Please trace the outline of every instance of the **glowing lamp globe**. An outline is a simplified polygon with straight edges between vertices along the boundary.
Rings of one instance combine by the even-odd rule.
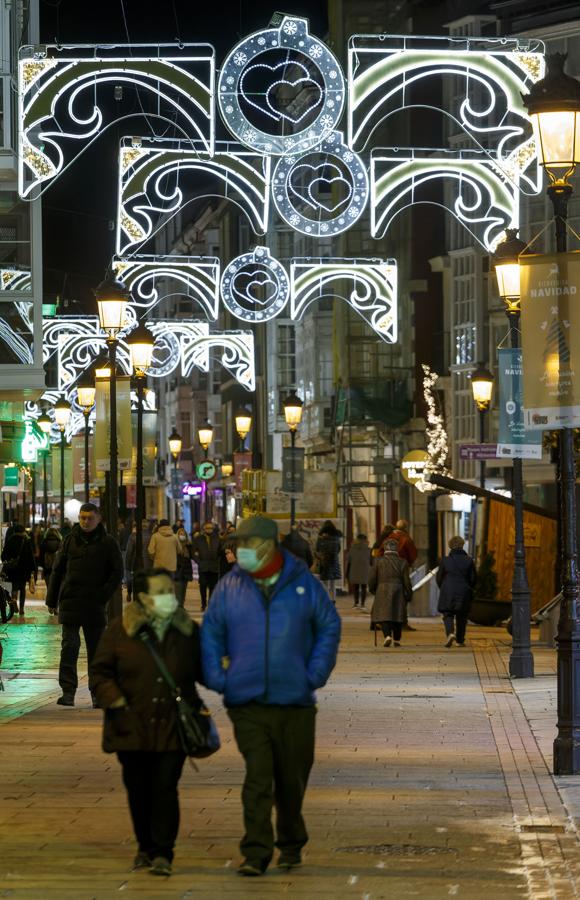
[[[506,239],[498,245],[492,260],[496,275],[498,286],[498,291],[501,298],[508,306],[518,306],[520,298],[520,271],[519,258],[526,248],[526,244],[517,237],[517,229],[506,229]]]
[[[286,423],[290,431],[296,431],[301,422],[303,409],[303,402],[294,389],[287,398],[283,401],[284,412]]]
[[[122,330],[126,323],[126,312],[129,299],[129,293],[123,284],[110,278],[106,278],[95,290],[100,326],[109,337],[113,338]]]
[[[155,339],[151,333],[144,325],[140,324],[131,334],[126,340],[130,353],[131,363],[133,370],[137,376],[143,376],[151,366],[152,362]]]
[[[249,411],[242,407],[236,412],[235,419],[236,430],[241,440],[243,441],[251,429],[252,425],[252,416]]]
[[[49,434],[51,430],[52,426],[52,421],[50,417],[47,413],[42,413],[37,419],[37,423],[41,430],[45,434]]]
[[[175,427],[174,427],[168,439],[169,448],[172,455],[175,460],[180,453],[182,448],[182,438],[180,434],[176,431]]]
[[[63,398],[58,400],[54,406],[54,417],[57,425],[61,431],[64,431],[71,415],[71,404],[65,399]]]
[[[482,364],[471,374],[471,382],[473,397],[477,407],[481,411],[485,411],[489,409],[491,402],[493,387],[493,374]]]
[[[201,446],[205,451],[207,451],[212,442],[213,436],[213,428],[210,422],[207,420],[198,430],[198,439]]]
[[[572,174],[580,158],[580,82],[565,73],[564,69],[566,54],[555,53],[547,57],[547,70],[544,78],[534,84],[527,95],[522,97],[532,120],[540,163],[545,168],[552,182],[565,182],[567,177]]]
[[[90,410],[93,406],[95,402],[96,389],[93,381],[87,373],[78,381],[76,390],[78,404],[85,410]]]

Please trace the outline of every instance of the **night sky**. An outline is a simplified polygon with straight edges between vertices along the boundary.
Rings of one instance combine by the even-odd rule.
[[[124,134],[149,134],[141,116],[122,123],[120,134],[113,127],[96,141],[73,166],[49,187],[43,197],[44,241],[44,300],[48,301],[59,295],[64,299],[82,304],[66,309],[70,313],[93,311],[93,289],[103,278],[107,264],[114,252],[114,232],[109,228],[115,217],[118,137]],[[45,43],[134,43],[173,42],[177,37],[184,42],[212,43],[216,48],[218,69],[226,53],[242,36],[267,26],[271,16],[281,6],[259,0],[214,3],[195,0],[164,0],[147,4],[140,0],[102,0],[89,12],[86,5],[78,0],[41,0],[41,41]],[[310,31],[323,37],[327,28],[326,3],[319,0],[300,2],[293,1],[291,7],[281,7],[282,11],[310,18]]]

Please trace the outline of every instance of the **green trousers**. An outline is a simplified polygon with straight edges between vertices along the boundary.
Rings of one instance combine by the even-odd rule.
[[[264,871],[271,860],[275,846],[286,855],[298,856],[308,837],[302,813],[302,805],[310,771],[314,760],[315,726],[315,707],[290,707],[253,704],[231,708],[227,711],[233,724],[236,742],[245,761],[246,771],[242,794],[245,834],[239,846],[244,858],[261,864]],[[276,842],[272,824],[272,807],[276,807]]]

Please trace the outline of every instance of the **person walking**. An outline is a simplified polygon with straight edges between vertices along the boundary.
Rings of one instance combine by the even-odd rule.
[[[360,533],[348,552],[347,559],[346,577],[353,587],[354,603],[352,608],[357,608],[360,600],[360,608],[364,610],[366,600],[367,588],[371,570],[371,552],[366,534]]]
[[[382,557],[375,559],[369,578],[369,589],[375,596],[371,611],[371,629],[374,630],[378,624],[383,632],[384,640],[383,646],[388,647],[393,643],[395,647],[400,646],[403,623],[405,619],[406,604],[412,599],[412,589],[407,562],[398,556],[398,542],[393,539],[387,539]]]
[[[235,528],[229,521],[226,526],[226,530],[224,534],[220,536],[220,547],[218,559],[218,577],[221,578],[226,574],[231,571],[236,562],[236,553],[235,540],[233,536],[235,533]]]
[[[216,585],[219,577],[220,538],[212,521],[206,521],[200,534],[192,541],[192,556],[198,567],[201,602],[201,610],[205,611],[209,600]]]
[[[6,541],[2,550],[1,557],[3,565],[3,574],[6,580],[11,582],[11,598],[10,603],[15,616],[18,612],[21,617],[25,614],[26,587],[32,575],[36,577],[37,569],[32,543],[26,532],[24,526],[15,522],[11,536]]]
[[[171,572],[174,578],[177,568],[177,561],[180,550],[180,544],[167,519],[161,519],[158,528],[152,535],[148,545],[148,553],[152,561],[153,568],[163,568]]]
[[[44,579],[47,589],[55,562],[56,556],[62,545],[62,538],[57,528],[51,526],[47,530],[41,542],[39,560],[43,573]]]
[[[310,544],[300,533],[298,526],[294,526],[281,542],[281,546],[299,559],[303,560],[309,569],[313,566],[314,560],[312,549]]]
[[[447,638],[445,646],[450,649],[455,642],[459,646],[464,646],[467,622],[476,579],[476,571],[474,561],[464,550],[464,539],[460,536],[453,536],[449,541],[450,554],[442,559],[437,571],[436,580],[440,588],[438,604],[438,610],[442,615]]]
[[[244,519],[237,530],[237,566],[218,583],[203,622],[201,636],[204,684],[209,688],[223,695],[239,749],[244,759],[246,772],[242,793],[245,833],[239,845],[244,859],[237,871],[244,876],[260,876],[267,870],[276,844],[280,852],[276,866],[286,870],[301,865],[301,852],[308,839],[301,808],[314,756],[316,709],[314,691],[325,685],[335,665],[340,637],[340,619],[324,588],[303,563],[278,545],[278,526],[273,520],[258,516]],[[273,805],[276,809],[276,841],[271,822]]]
[[[133,865],[134,869],[149,869],[152,875],[170,876],[180,817],[178,785],[186,757],[179,739],[176,704],[145,640],[149,640],[169,671],[185,700],[197,708],[201,704],[195,684],[201,680],[201,668],[198,626],[178,604],[171,573],[166,570],[154,568],[134,574],[134,601],[124,609],[122,618],[114,619],[103,634],[92,663],[91,671],[97,703],[104,709],[103,750],[107,753],[116,753],[121,765],[138,849]]]
[[[187,533],[184,527],[180,526],[176,534],[179,544],[179,550],[177,560],[177,568],[175,576],[175,590],[178,602],[180,606],[184,606],[188,584],[193,580],[192,561],[192,549],[191,542]]]
[[[331,521],[327,520],[320,530],[316,545],[316,554],[319,564],[319,576],[326,588],[333,603],[336,601],[336,586],[335,582],[341,578],[340,555],[340,541],[342,534]]]
[[[59,622],[62,626],[62,639],[59,672],[59,683],[63,695],[56,701],[58,705],[73,707],[78,684],[77,665],[80,648],[80,630],[82,629],[86,647],[89,672],[89,687],[93,700],[93,706],[97,705],[94,695],[90,665],[105,626],[105,612],[107,604],[121,583],[123,575],[123,562],[120,549],[116,539],[107,534],[101,522],[99,509],[93,503],[85,503],[80,507],[79,520],[63,543],[56,557],[47,591],[46,604],[52,615],[58,610]]]
[[[411,569],[416,561],[418,553],[416,545],[408,533],[408,529],[409,525],[407,520],[399,519],[394,530],[390,535],[391,539],[396,539],[398,544],[398,552],[400,557],[406,560]]]

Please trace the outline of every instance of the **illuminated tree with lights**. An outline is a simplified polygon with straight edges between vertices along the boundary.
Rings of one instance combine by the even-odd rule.
[[[444,424],[444,419],[439,407],[439,403],[435,391],[435,385],[440,377],[427,365],[422,363],[423,375],[423,392],[427,410],[427,425],[426,429],[428,458],[424,468],[424,474],[450,475],[447,465],[449,449],[447,433]],[[427,481],[422,481],[415,485],[422,491],[436,490],[437,486]]]

